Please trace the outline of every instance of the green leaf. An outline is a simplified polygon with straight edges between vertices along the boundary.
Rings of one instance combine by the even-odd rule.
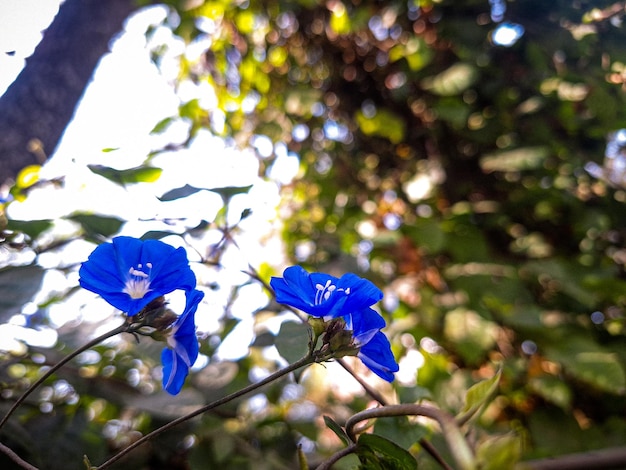
[[[202,188],[197,188],[187,184],[182,187],[176,188],[166,192],[158,199],[164,202],[178,199],[183,198],[196,193],[202,190]]]
[[[247,185],[249,186],[237,187],[227,187],[211,188],[207,190],[214,192],[220,195],[224,199],[229,199],[235,195],[242,194],[247,194],[253,185]]]
[[[418,385],[406,386],[401,386],[397,385],[396,390],[398,394],[399,401],[402,403],[407,403],[411,402],[415,403],[421,400],[428,399],[432,399],[432,393],[428,388],[422,387]]]
[[[586,283],[595,279],[597,274],[593,270],[587,269],[575,261],[556,258],[549,259],[530,261],[523,266],[523,270],[535,276],[541,276],[547,281],[557,280],[558,290],[567,295],[588,308],[595,308],[598,302],[598,295],[592,283],[588,289]]]
[[[156,167],[146,166],[141,166],[124,170],[119,170],[102,165],[98,165],[92,164],[87,167],[94,173],[104,177],[109,180],[117,184],[124,186],[128,184],[143,182],[154,182],[159,178],[162,172],[162,169]]]
[[[307,355],[311,335],[310,327],[305,323],[287,321],[282,323],[280,330],[275,340],[275,344],[279,354],[289,362],[293,363]]]
[[[325,415],[323,417],[325,423],[327,427],[333,431],[346,446],[350,444],[350,439],[342,427],[330,417]]]
[[[556,405],[565,410],[569,410],[571,408],[572,400],[572,392],[569,386],[560,378],[546,374],[541,376],[532,378],[528,383],[529,389],[546,400]]]
[[[482,470],[511,470],[515,468],[521,457],[522,448],[522,444],[519,436],[512,434],[507,435],[491,437],[479,445],[477,452],[478,467]]]
[[[199,99],[193,99],[179,106],[179,113],[182,118],[187,118],[193,121],[199,120],[206,115],[206,111],[199,105]]]
[[[23,233],[27,235],[32,239],[36,239],[42,232],[46,230],[52,226],[52,220],[29,220],[31,221],[8,219],[6,228],[10,230]]]
[[[158,200],[165,201],[170,201],[186,197],[201,191],[210,191],[218,194],[225,200],[226,200],[237,194],[244,194],[248,193],[252,186],[252,185],[241,187],[229,187],[207,188],[199,188],[186,184],[184,186],[170,190],[162,195]]]
[[[402,416],[390,417],[383,419],[378,419],[375,424],[374,428],[376,435],[383,437],[391,441],[408,450],[414,444],[429,434],[428,429],[420,424],[410,423],[406,417]]]
[[[223,330],[222,331],[221,335],[224,340],[235,328],[240,322],[241,320],[235,318],[231,318],[229,319],[223,320],[222,325]]]
[[[373,468],[400,470],[413,470],[417,468],[417,462],[409,452],[386,438],[373,434],[364,433],[359,436],[356,452],[364,468]]]
[[[179,236],[180,236],[180,234],[175,232],[169,231],[158,231],[154,230],[156,231],[149,231],[143,234],[140,238],[142,240],[159,240],[168,236],[174,235]]]
[[[0,270],[0,323],[4,323],[8,321],[11,316],[19,312],[25,303],[29,302],[40,289],[45,270],[37,265],[31,265],[27,266],[17,266],[7,267]]]
[[[477,414],[489,401],[498,388],[499,383],[502,373],[501,367],[496,374],[491,378],[479,382],[470,387],[467,392],[465,398],[465,404],[461,414],[457,419],[464,421]]]
[[[445,336],[451,341],[453,341],[456,351],[469,363],[478,363],[495,344],[498,333],[498,327],[495,323],[488,321],[483,318],[475,311],[459,307],[447,313],[445,318],[444,329]]]
[[[561,363],[567,372],[579,380],[588,384],[600,390],[620,395],[626,393],[626,375],[617,354],[608,351],[587,338],[576,336],[568,336],[556,341],[552,345],[545,348],[545,355],[549,360]]]
[[[158,122],[150,132],[152,134],[158,134],[163,133],[172,122],[173,122],[174,118],[172,117],[167,117]]]
[[[415,241],[419,248],[424,250],[429,254],[436,254],[446,247],[446,234],[442,229],[437,220],[426,218],[420,218],[415,221],[413,225],[403,228],[410,237]]]
[[[106,216],[82,213],[76,213],[66,218],[80,224],[88,238],[99,238],[103,237],[107,238],[119,232],[120,228],[125,222],[119,218]]]
[[[602,390],[618,394],[624,394],[626,387],[626,378],[622,367],[616,354],[596,351],[597,352],[579,352],[563,363],[571,373],[580,379]]]
[[[367,116],[360,110],[355,114],[355,119],[361,131],[366,135],[372,135],[386,138],[392,143],[397,144],[403,141],[405,134],[405,121],[396,114],[386,109],[380,109],[372,116]]]
[[[275,344],[275,337],[272,333],[268,332],[264,332],[256,335],[251,347],[256,347],[260,348],[272,346]]]

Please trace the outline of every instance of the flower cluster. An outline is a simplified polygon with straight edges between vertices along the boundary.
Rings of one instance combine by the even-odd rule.
[[[168,328],[166,334],[168,347],[164,349],[162,354],[163,370],[163,388],[172,395],[179,393],[190,368],[198,357],[198,344],[195,332],[195,311],[204,294],[196,288],[196,279],[183,248],[176,248],[157,240],[149,240],[143,241],[135,238],[119,236],[113,239],[111,243],[103,243],[96,248],[82,265],[79,271],[80,285],[84,288],[98,294],[113,306],[124,312],[130,317],[146,312],[165,295],[177,290],[183,290],[186,295],[186,306],[184,312],[173,321],[163,321],[168,311],[160,308],[156,313],[164,318],[151,318],[152,326],[157,325],[161,328]]]
[[[398,371],[399,367],[393,355],[389,341],[381,331],[385,324],[384,318],[370,307],[383,298],[383,294],[373,283],[350,273],[338,278],[322,273],[309,273],[299,266],[292,266],[285,270],[282,277],[273,277],[270,283],[276,294],[276,301],[294,307],[316,318],[344,320],[346,329],[352,332],[350,345],[358,351],[357,355],[365,365],[380,377],[390,382],[394,379],[393,373]]]

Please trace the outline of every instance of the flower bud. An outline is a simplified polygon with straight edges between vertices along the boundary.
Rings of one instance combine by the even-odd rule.
[[[322,318],[314,317],[309,317],[308,322],[311,327],[313,332],[314,338],[317,338],[326,332],[327,324]]]
[[[327,322],[327,326],[323,341],[329,353],[331,353],[333,357],[337,358],[349,355],[356,355],[358,352],[358,348],[354,344],[353,333],[351,330],[347,330],[345,321],[341,318],[337,318]]]

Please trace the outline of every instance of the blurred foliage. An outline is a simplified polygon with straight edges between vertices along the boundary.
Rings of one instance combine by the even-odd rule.
[[[619,129],[626,128],[626,55],[623,4],[615,1],[517,1],[462,0],[241,2],[169,0],[167,18],[147,31],[148,37],[165,28],[197,52],[179,55],[178,85],[212,86],[216,107],[205,108],[198,98],[182,103],[179,114],[158,123],[153,132],[162,133],[174,122],[183,121],[188,129],[187,145],[204,129],[223,137],[230,144],[257,149],[261,176],[267,177],[284,153],[299,158],[299,177],[281,187],[282,237],[291,260],[312,269],[338,275],[349,270],[371,279],[386,292],[381,307],[389,325],[386,331],[404,371],[393,386],[382,384],[355,364],[356,370],[394,403],[428,399],[454,414],[472,414],[472,436],[483,468],[511,468],[516,461],[626,445],[625,393],[626,221],[625,141]],[[65,369],[2,433],[4,441],[44,468],[74,468],[54,453],[76,451],[76,441],[95,462],[184,410],[242,388],[258,370],[274,370],[279,364],[264,353],[275,344],[284,356],[294,360],[303,331],[286,322],[278,335],[262,325],[282,310],[272,302],[255,312],[256,336],[248,356],[236,361],[212,362],[216,348],[240,322],[225,309],[219,330],[201,340],[201,350],[210,360],[178,398],[164,402],[151,368],[158,363],[158,351],[132,341],[99,347],[96,360]],[[118,468],[295,468],[300,444],[312,467],[342,447],[341,423],[372,402],[366,394],[342,392],[320,366],[313,366],[295,382],[274,384],[249,400],[225,407],[165,435],[129,456]],[[423,468],[440,468],[415,442],[425,435],[449,459],[437,428],[396,423],[408,432],[396,433],[380,419],[373,435],[362,434],[356,455],[341,459],[333,468],[412,468],[411,454]],[[62,330],[53,351],[25,348],[19,356],[3,353],[0,380],[4,407],[37,375],[37,368],[72,346]],[[42,276],[35,257],[30,265],[0,270],[12,295],[2,296],[2,314],[31,297]],[[42,249],[41,235],[52,221],[5,221],[3,247],[8,250]],[[219,266],[220,254],[237,231],[221,218],[185,228],[175,234],[202,242],[201,234],[216,229],[224,235],[203,262]],[[94,240],[117,233],[122,221],[97,215],[67,214],[82,227],[76,236]],[[121,185],[147,182],[159,176],[149,160],[141,167],[122,171],[95,165],[90,170]],[[218,191],[227,207],[231,196],[250,188],[198,188],[188,185],[163,194],[163,200],[181,199],[204,189]],[[495,34],[505,21],[524,27],[524,34],[513,43],[497,44]],[[259,272],[266,281],[281,268],[269,261]],[[165,43],[151,52],[157,66],[168,48]],[[488,380],[500,373],[499,386]]]

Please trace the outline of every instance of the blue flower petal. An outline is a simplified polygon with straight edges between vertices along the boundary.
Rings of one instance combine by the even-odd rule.
[[[367,367],[380,377],[391,382],[394,378],[393,373],[399,369],[392,352],[389,341],[380,330],[385,326],[385,319],[370,307],[383,298],[383,292],[369,281],[351,273],[345,274],[340,279],[323,273],[309,273],[299,266],[293,266],[285,269],[282,278],[273,277],[270,282],[278,302],[297,308],[315,317],[344,317],[347,329],[352,330],[354,344],[360,348],[358,355]]]
[[[144,265],[150,261],[153,265],[151,276],[153,280],[151,287],[156,290],[168,293],[178,289],[188,291],[194,289],[196,285],[196,279],[194,274],[189,267],[189,264],[185,250],[181,247],[175,249],[169,245],[163,243],[156,240],[149,240],[144,243],[140,262]],[[168,248],[163,249],[163,245]],[[172,290],[172,286],[177,286],[173,289]],[[155,260],[159,260],[158,264]]]
[[[348,316],[350,320],[346,321],[347,328],[352,330],[355,343],[358,345],[366,345],[372,338],[376,334],[383,328],[385,327],[386,323],[382,316],[372,309],[369,308]]]
[[[293,266],[286,269],[283,274],[284,278],[272,277],[270,283],[276,294],[276,300],[281,303],[295,307],[305,311],[314,305],[315,292],[315,287],[307,273],[304,269],[299,266]]]
[[[80,281],[81,286],[87,289],[98,293],[103,292],[107,293],[112,292],[120,292],[124,287],[124,283],[115,262],[113,262],[116,258],[115,249],[111,243],[106,243],[98,246],[90,255],[87,261],[83,263],[79,271]]]
[[[356,311],[375,304],[383,298],[383,292],[370,281],[351,273],[347,273],[340,278],[337,284],[340,289],[349,290],[349,295],[346,296],[346,301],[343,307],[343,311],[342,315]]]
[[[197,289],[187,294],[185,310],[174,323],[172,326],[172,336],[167,340],[171,348],[165,348],[162,353],[163,373],[163,388],[169,393],[173,395],[178,394],[181,389],[190,368],[194,363],[198,357],[199,349],[198,342],[195,331],[195,314],[199,303],[205,294]]]
[[[195,315],[199,302],[203,299],[204,293],[195,289],[187,295],[186,307],[184,312],[176,321],[173,326],[175,346],[175,351],[180,355],[189,361],[188,365],[191,366],[196,361],[198,354],[198,341],[196,336]]]
[[[170,394],[175,395],[179,393],[183,385],[188,373],[188,367],[184,362],[180,356],[170,349],[167,348],[162,351],[161,359],[163,364],[163,388]]]
[[[270,283],[276,294],[276,301],[297,308],[315,317],[337,317],[346,315],[358,310],[371,306],[382,298],[382,292],[373,284],[369,281],[350,273],[338,278],[322,273],[309,273],[299,266],[293,266],[286,269],[283,274],[283,278],[273,277]]]
[[[358,356],[365,365],[377,375],[387,381],[391,383],[394,379],[393,373],[398,371],[399,367],[392,353],[390,342],[382,332],[378,332],[369,342],[361,347]]]
[[[143,241],[130,237],[115,237],[112,242],[99,245],[82,265],[79,272],[81,286],[102,296],[108,303],[132,316],[139,312],[152,300],[178,289],[188,291],[194,288],[196,283],[195,276],[191,270],[183,247],[177,249],[158,240]],[[138,272],[141,276],[132,276]],[[145,287],[145,293],[140,289]]]

